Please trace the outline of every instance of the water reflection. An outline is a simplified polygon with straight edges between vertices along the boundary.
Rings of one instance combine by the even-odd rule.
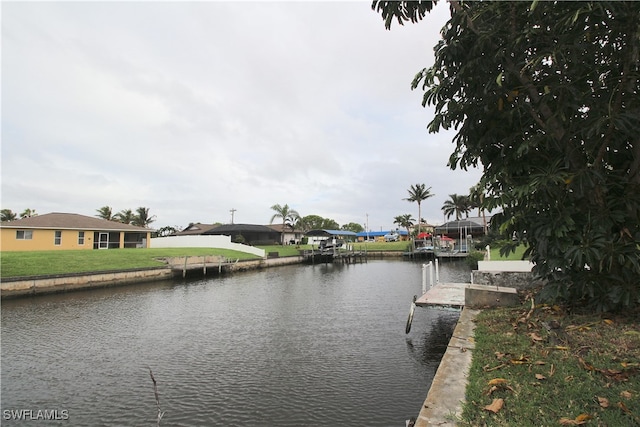
[[[459,312],[449,311],[443,311],[430,308],[418,308],[413,321],[422,328],[418,329],[416,334],[411,334],[407,336],[406,341],[407,351],[417,362],[425,364],[434,363],[438,363],[445,352],[459,316]],[[436,312],[421,315],[420,311],[426,311]],[[426,327],[424,325],[425,321],[429,322]]]
[[[37,297],[2,302],[2,409],[68,409],[70,420],[46,425],[150,425],[155,422],[156,408],[148,367],[152,368],[158,384],[165,425],[362,426],[400,425],[420,409],[458,314],[418,308],[410,336],[404,334],[408,304],[420,288],[421,264],[398,261],[371,261],[365,264],[341,265],[290,266],[213,278],[187,280]],[[453,282],[445,276],[464,272],[442,266],[441,279]],[[10,420],[3,420],[3,425],[20,425]]]

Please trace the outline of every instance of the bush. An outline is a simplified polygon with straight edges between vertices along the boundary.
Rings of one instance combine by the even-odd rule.
[[[485,254],[483,251],[474,251],[470,252],[466,259],[466,261],[469,266],[472,270],[477,270],[478,268],[478,261],[484,260]]]

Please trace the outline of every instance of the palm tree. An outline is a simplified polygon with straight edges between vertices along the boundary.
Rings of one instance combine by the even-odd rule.
[[[126,224],[130,224],[135,220],[135,216],[133,212],[129,209],[126,209],[121,211],[113,216],[113,220]]]
[[[469,198],[471,207],[478,209],[478,213],[481,218],[482,216],[483,224],[484,234],[487,235],[487,223],[485,214],[484,203],[484,191],[482,188],[480,182],[474,186],[470,188],[469,194]]]
[[[155,221],[155,216],[149,216],[150,209],[145,207],[140,207],[136,209],[137,213],[133,219],[132,224],[137,226],[144,227],[148,227],[151,223]]]
[[[20,214],[21,218],[26,218],[34,216],[37,216],[37,214],[35,210],[33,209],[27,208]]]
[[[95,211],[99,213],[96,216],[102,219],[112,221],[113,217],[112,208],[108,206],[104,206],[100,208]]]
[[[12,221],[17,219],[17,214],[12,211],[13,210],[7,209],[2,209],[0,215],[0,219],[3,223],[4,222]]]
[[[449,195],[450,199],[445,201],[442,207],[442,210],[445,215],[447,219],[455,214],[456,221],[461,219],[461,214],[466,214],[467,218],[471,209],[471,205],[469,197],[464,195],[459,195],[454,193]]]
[[[410,233],[410,229],[414,224],[413,219],[411,214],[403,214],[405,215],[396,216],[394,219],[394,224],[396,224],[401,227],[406,228],[408,236]]]
[[[409,190],[407,190],[409,194],[409,198],[403,199],[412,202],[416,202],[418,205],[418,235],[421,232],[420,225],[422,221],[421,212],[421,202],[435,195],[430,192],[431,187],[427,188],[425,184],[417,184],[415,185],[411,185]]]
[[[286,204],[283,206],[276,204],[270,208],[275,212],[270,221],[271,225],[276,218],[281,218],[283,227],[281,237],[281,244],[284,245],[284,240],[285,226],[290,225],[295,231],[295,226],[296,222],[301,218],[298,212],[292,209]]]

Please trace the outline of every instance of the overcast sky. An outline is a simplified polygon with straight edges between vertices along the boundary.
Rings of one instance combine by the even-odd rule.
[[[385,29],[381,16],[370,9],[370,1],[352,2],[2,2],[2,208],[19,213],[29,207],[38,213],[69,212],[92,216],[105,204],[117,211],[145,206],[157,217],[152,227],[173,226],[184,227],[191,222],[231,223],[231,208],[236,208],[234,223],[269,224],[275,204],[287,204],[304,216],[313,214],[344,223],[368,223],[371,230],[394,228],[393,217],[408,213],[418,218],[417,204],[405,201],[410,185],[424,182],[436,196],[423,202],[422,217],[435,224],[443,223],[442,206],[450,193],[465,194],[479,180],[480,171],[451,171],[446,164],[453,147],[453,133],[429,134],[426,128],[434,109],[421,107],[422,91],[409,89],[415,73],[433,63],[433,49],[449,13],[444,2],[421,23]]]

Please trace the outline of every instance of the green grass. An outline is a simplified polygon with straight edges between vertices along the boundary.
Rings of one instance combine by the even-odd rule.
[[[139,268],[161,267],[165,265],[159,258],[167,257],[219,255],[232,259],[256,259],[254,255],[236,251],[207,248],[179,248],[151,249],[86,250],[58,251],[0,252],[0,278],[26,277],[33,276],[123,270]],[[266,252],[278,252],[280,257],[299,255],[301,249],[311,249],[311,245],[287,245],[283,246],[275,245],[273,246],[258,246]],[[390,242],[388,243],[372,243],[366,244],[368,250],[404,251],[407,247],[407,242]],[[354,250],[364,250],[365,244],[354,243]]]
[[[640,425],[640,311],[618,315],[569,314],[556,307],[541,306],[532,310],[528,303],[520,308],[485,310],[476,318],[475,345],[463,413],[457,425],[470,426],[539,426],[580,425],[581,420],[587,420],[585,426],[623,426]],[[485,409],[497,399],[503,399],[504,406],[495,413]]]
[[[352,243],[354,250],[363,251],[366,249],[368,251],[394,251],[402,252],[409,251],[411,247],[411,242],[405,241],[401,241],[397,242],[371,242],[367,243],[361,242],[356,242]]]
[[[510,253],[508,256],[504,257],[500,255],[500,245],[490,246],[491,259],[492,261],[503,260],[523,260],[523,255],[527,247],[523,245],[519,245],[514,252]]]
[[[247,253],[229,250],[205,248],[169,248],[167,249],[133,249],[99,250],[45,251],[19,252],[1,252],[0,257],[0,277],[3,278],[61,274],[121,270],[139,268],[160,267],[166,264],[157,258],[168,257],[218,255],[233,259],[251,259],[257,257]]]

